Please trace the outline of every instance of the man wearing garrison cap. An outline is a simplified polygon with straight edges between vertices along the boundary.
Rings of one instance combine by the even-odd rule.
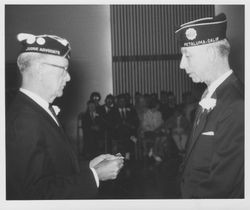
[[[244,88],[230,68],[228,58],[230,51],[230,46],[226,36],[227,19],[223,13],[217,16],[199,19],[183,24],[176,32],[177,37],[181,48],[182,58],[180,64],[180,68],[185,70],[188,75],[195,83],[203,82],[208,86],[203,94],[196,113],[196,117],[190,138],[187,145],[185,158],[180,168],[181,174],[181,192],[182,198],[244,198]]]
[[[70,77],[68,70],[71,49],[69,42],[65,39],[52,35],[36,35],[20,33],[17,37],[22,45],[21,53],[18,57],[17,62],[22,78],[22,83],[20,89],[8,110],[6,117],[6,198],[11,200],[36,199],[73,199],[92,198],[96,196],[98,190],[99,182],[104,180],[115,179],[120,170],[123,165],[123,157],[120,157],[107,154],[98,156],[89,162],[80,163],[72,149],[70,143],[65,134],[56,115],[60,108],[54,109],[51,105],[55,98],[63,95],[63,90]]]

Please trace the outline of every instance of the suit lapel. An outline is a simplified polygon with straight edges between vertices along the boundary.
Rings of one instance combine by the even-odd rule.
[[[42,108],[42,107],[29,97],[23,93],[21,92],[19,92],[20,97],[24,99],[26,102],[26,103],[28,102],[32,108],[36,110],[37,114],[38,113],[46,119],[50,125],[56,129],[63,135],[65,135],[63,129],[57,125],[57,124],[54,120],[47,112],[47,111]]]
[[[70,155],[72,164],[73,164],[77,171],[79,171],[79,167],[77,157],[72,148],[65,133],[61,127],[59,127],[49,114],[39,105],[29,97],[21,92],[19,92],[19,95],[21,99],[24,103],[29,103],[29,106],[42,116],[50,125],[51,127],[59,132],[60,136],[60,138],[66,145],[67,150],[69,155]]]

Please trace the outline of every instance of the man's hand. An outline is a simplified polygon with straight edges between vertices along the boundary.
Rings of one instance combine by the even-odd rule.
[[[96,157],[92,160],[90,161],[89,166],[91,168],[93,168],[99,163],[105,159],[110,159],[116,157],[114,155],[108,154],[104,154],[100,155]]]
[[[119,173],[119,172],[123,166],[124,161],[122,156],[117,156],[106,154],[108,155],[101,155],[97,157],[90,162],[90,167],[93,167],[95,170],[98,176],[99,180],[103,181],[113,179],[115,179]]]

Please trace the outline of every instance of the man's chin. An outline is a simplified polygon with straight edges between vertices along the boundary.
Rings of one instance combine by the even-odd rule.
[[[63,95],[63,91],[59,91],[57,94],[57,97],[61,97]]]
[[[202,81],[201,80],[197,78],[191,77],[192,81],[195,83],[201,83]]]

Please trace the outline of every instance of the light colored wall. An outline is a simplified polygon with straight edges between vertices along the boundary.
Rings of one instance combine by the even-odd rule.
[[[241,81],[244,82],[244,49],[245,45],[244,40],[244,30],[245,26],[244,19],[244,12],[245,10],[244,5],[215,5],[215,14],[218,14],[222,12],[226,15],[228,20],[227,31],[227,35],[231,45],[231,49],[230,60],[231,67],[235,72]]]
[[[62,110],[61,117],[66,130],[73,140],[76,138],[76,121],[78,113],[85,110],[87,101],[92,91],[99,91],[102,96],[102,100],[108,93],[112,93],[112,77],[111,54],[111,40],[110,17],[110,7],[107,5],[97,5],[51,6],[30,6],[25,5],[21,6],[7,6],[5,11],[6,13],[6,62],[11,63],[15,63],[20,46],[16,39],[17,33],[24,32],[36,34],[55,34],[66,38],[70,41],[72,49],[72,55],[70,72],[71,76],[71,80],[65,89],[63,97],[55,101],[62,106]]]

